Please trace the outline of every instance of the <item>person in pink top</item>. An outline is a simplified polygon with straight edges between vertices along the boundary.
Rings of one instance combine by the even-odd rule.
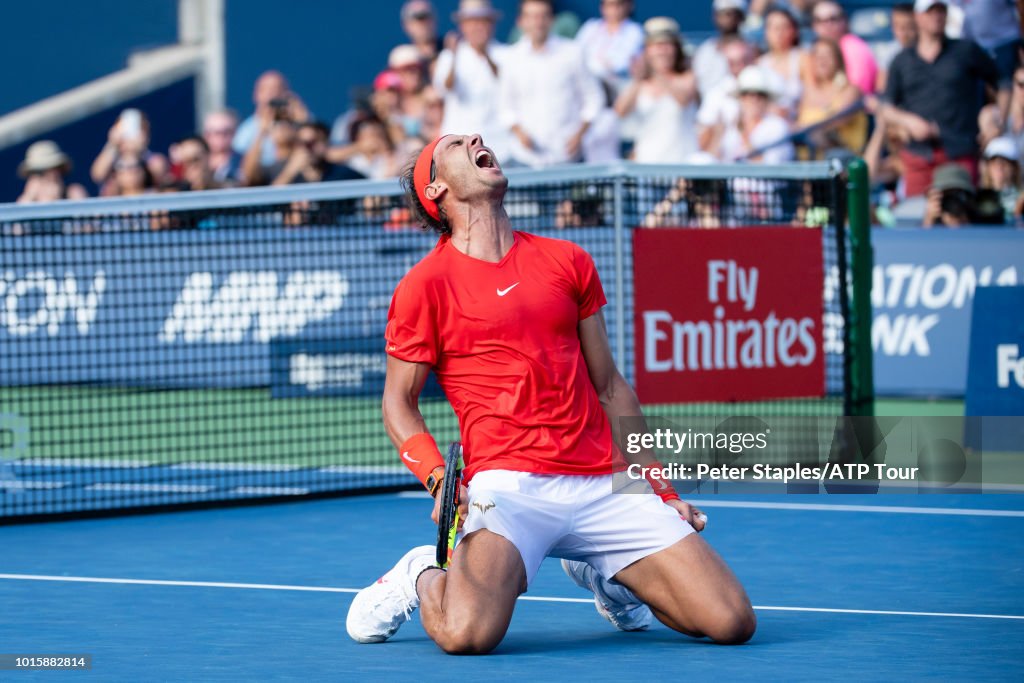
[[[878,67],[874,56],[868,44],[857,36],[849,32],[847,17],[842,7],[833,0],[821,0],[814,5],[811,13],[813,29],[817,37],[832,40],[839,44],[846,67],[847,79],[861,90],[862,94],[869,95],[875,92],[878,75]]]

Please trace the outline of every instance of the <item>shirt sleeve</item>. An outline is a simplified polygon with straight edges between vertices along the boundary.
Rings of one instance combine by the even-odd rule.
[[[601,282],[592,258],[587,252],[578,246],[574,246],[573,256],[574,260],[574,267],[577,279],[577,295],[579,319],[583,320],[591,316],[607,303]]]
[[[519,117],[517,109],[518,101],[515,79],[516,61],[512,54],[506,54],[507,59],[500,70],[498,80],[499,90],[498,94],[499,108],[499,122],[504,128],[509,129],[519,123]]]
[[[994,60],[976,43],[970,42],[975,72],[979,80],[995,89],[999,87],[999,76],[998,69]]]
[[[442,98],[448,94],[448,90],[445,86],[445,82],[451,70],[454,59],[454,55],[451,50],[445,49],[438,56],[434,69],[434,74],[432,84],[435,89]]]
[[[403,361],[435,365],[438,359],[439,337],[434,307],[418,284],[411,283],[404,277],[394,292],[388,314],[388,320],[385,332],[386,352],[390,355]]]
[[[576,73],[576,81],[580,90],[580,117],[583,122],[592,123],[606,104],[605,93],[597,77],[590,73],[585,64],[582,53],[573,46],[574,55],[573,60]]]
[[[897,107],[901,106],[903,102],[902,70],[905,60],[902,58],[903,50],[894,57],[889,70],[884,98],[887,102]]]

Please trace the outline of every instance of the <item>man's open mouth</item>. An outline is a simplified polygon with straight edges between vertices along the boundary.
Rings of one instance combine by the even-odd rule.
[[[481,149],[475,154],[474,159],[476,165],[480,168],[497,168],[497,164],[496,164],[492,154],[487,149]]]

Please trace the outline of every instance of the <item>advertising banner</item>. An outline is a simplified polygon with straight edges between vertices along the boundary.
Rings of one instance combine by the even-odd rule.
[[[825,389],[825,364],[823,350],[823,265],[821,232],[811,229],[765,227],[722,230],[664,229],[634,231],[634,310],[636,386],[643,403],[758,400],[779,398],[823,396]]]
[[[964,396],[967,383],[968,349],[972,302],[976,288],[987,286],[1011,286],[1021,284],[1024,273],[1024,231],[998,228],[972,228],[956,230],[873,230],[874,264],[872,287],[873,320],[871,337],[874,354],[875,390],[880,396]]]

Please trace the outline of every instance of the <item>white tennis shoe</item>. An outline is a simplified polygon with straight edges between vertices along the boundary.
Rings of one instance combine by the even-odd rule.
[[[652,622],[653,616],[648,606],[643,603],[624,586],[610,583],[603,577],[588,563],[563,559],[561,563],[563,570],[578,586],[594,593],[596,610],[620,631],[639,631],[646,630]]]
[[[422,571],[435,565],[435,547],[424,545],[411,550],[402,557],[395,566],[374,583],[357,593],[348,611],[346,622],[347,631],[351,638],[361,643],[378,643],[389,639],[419,606],[419,598],[416,592],[416,581]]]

